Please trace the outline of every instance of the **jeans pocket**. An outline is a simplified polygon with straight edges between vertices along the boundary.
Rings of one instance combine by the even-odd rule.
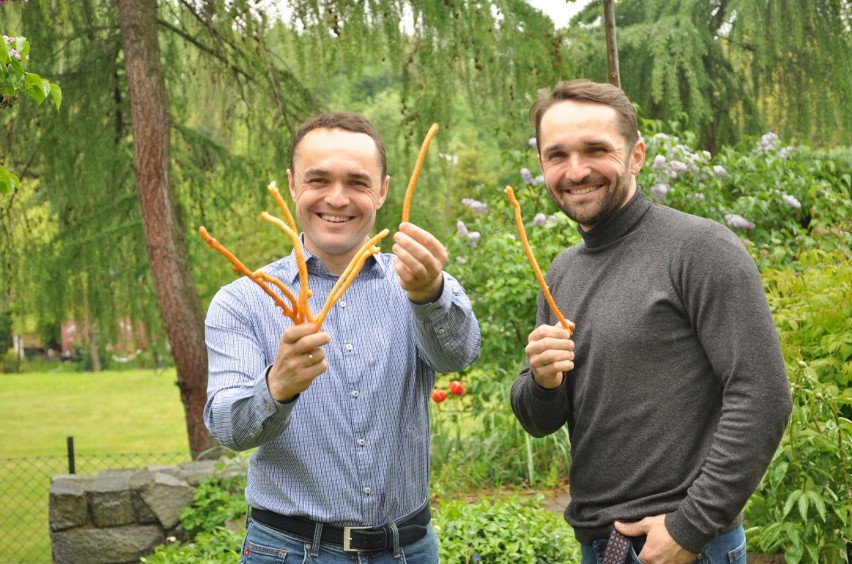
[[[271,547],[251,542],[245,542],[241,562],[244,564],[281,564],[285,562],[288,554],[288,550],[277,547]]]
[[[746,546],[746,542],[744,540],[743,543],[732,551],[728,552],[728,564],[746,564],[747,560]]]

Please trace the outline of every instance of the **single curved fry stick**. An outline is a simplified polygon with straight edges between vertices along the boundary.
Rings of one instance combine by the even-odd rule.
[[[412,195],[425,159],[429,146],[439,127],[437,123],[433,123],[428,132],[423,142],[414,168],[406,190],[403,203],[402,222],[409,222],[410,207]]]
[[[267,188],[270,193],[278,205],[284,213],[288,224],[294,232],[299,233],[294,219],[288,207],[282,197],[275,181],[271,181]]]
[[[511,186],[506,186],[505,191],[515,212],[515,219],[518,230],[525,252],[530,263],[543,293],[549,305],[564,329],[568,331],[569,335],[573,333],[574,323],[567,320],[563,315],[557,306],[551,294],[533,253],[528,241],[521,214],[520,205],[515,196]]]
[[[297,309],[305,314],[307,321],[313,321],[314,317],[311,312],[307,301],[310,294],[308,286],[308,278],[307,267],[300,241],[296,230],[289,227],[280,219],[271,215],[264,211],[260,213],[263,219],[277,226],[289,236],[292,242],[296,257],[300,282],[300,289],[297,304]]]
[[[254,272],[254,277],[259,278],[268,283],[275,285],[290,302],[293,309],[290,310],[292,315],[287,315],[296,323],[300,323],[296,319],[303,320],[304,316],[295,306],[297,303],[297,299],[290,289],[278,279],[260,270]]]
[[[222,245],[215,238],[211,237],[204,226],[199,226],[199,232],[201,236],[209,246],[227,258],[234,266],[234,270],[247,276],[264,290],[274,301],[277,306],[281,308],[284,314],[294,320],[294,313],[275,292],[272,291],[260,278],[255,276],[255,273],[251,271],[229,251]]]
[[[321,311],[315,316],[314,321],[319,329],[327,316],[331,308],[342,296],[351,284],[352,284],[363,267],[368,257],[379,253],[380,249],[374,245],[389,234],[389,229],[384,229],[363,245],[344,271],[332,289]]]

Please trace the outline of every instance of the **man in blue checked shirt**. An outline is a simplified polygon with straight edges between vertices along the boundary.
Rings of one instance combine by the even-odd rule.
[[[320,332],[311,324],[294,325],[256,284],[244,277],[223,287],[212,300],[206,319],[209,377],[205,424],[219,443],[234,450],[259,449],[250,460],[246,496],[251,511],[242,553],[242,562],[343,562],[438,563],[438,543],[430,521],[428,502],[429,460],[429,399],[437,371],[452,372],[468,367],[480,354],[480,333],[471,305],[459,283],[443,270],[448,254],[435,236],[407,222],[393,236],[393,254],[378,254],[368,259],[361,273],[329,313]],[[310,279],[310,309],[318,313],[339,276],[368,237],[389,190],[384,145],[372,123],[355,113],[321,114],[301,125],[293,141],[287,175]],[[261,269],[299,294],[299,275],[293,253]]]

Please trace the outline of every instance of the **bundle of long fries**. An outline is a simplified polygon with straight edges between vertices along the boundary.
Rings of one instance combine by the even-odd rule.
[[[261,212],[261,217],[281,229],[292,241],[299,274],[300,288],[298,296],[294,295],[291,290],[278,279],[260,270],[253,271],[248,268],[232,253],[208,233],[204,226],[199,226],[199,233],[209,246],[225,256],[232,264],[235,271],[243,274],[260,286],[282,311],[295,324],[310,322],[319,330],[332,306],[339,300],[358,275],[369,257],[381,251],[375,244],[389,234],[389,229],[384,229],[364,244],[349,263],[333,288],[320,312],[314,316],[307,302],[311,294],[308,283],[307,265],[302,249],[296,224],[274,181],[268,185],[268,190],[286,217],[286,222],[266,212]],[[424,140],[404,197],[402,221],[408,222],[411,198],[430,143],[438,129],[438,124],[433,124]],[[281,296],[273,290],[272,285],[280,291]]]

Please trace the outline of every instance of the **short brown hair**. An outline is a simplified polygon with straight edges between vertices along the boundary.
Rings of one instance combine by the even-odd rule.
[[[564,100],[573,100],[589,102],[608,106],[613,108],[618,114],[619,132],[630,144],[635,144],[639,139],[637,120],[637,115],[634,107],[624,92],[619,88],[611,84],[594,82],[584,79],[578,79],[570,81],[561,81],[552,89],[546,88],[539,90],[537,97],[530,109],[529,116],[531,124],[534,126],[537,145],[540,146],[539,131],[542,118],[545,112],[554,105]]]
[[[291,170],[295,170],[293,162],[297,146],[308,133],[316,129],[339,129],[356,133],[363,133],[372,138],[378,150],[382,173],[379,180],[383,181],[387,174],[387,160],[384,144],[374,125],[366,118],[360,114],[349,112],[331,112],[319,114],[305,121],[296,132],[291,145],[289,157],[289,165]]]

